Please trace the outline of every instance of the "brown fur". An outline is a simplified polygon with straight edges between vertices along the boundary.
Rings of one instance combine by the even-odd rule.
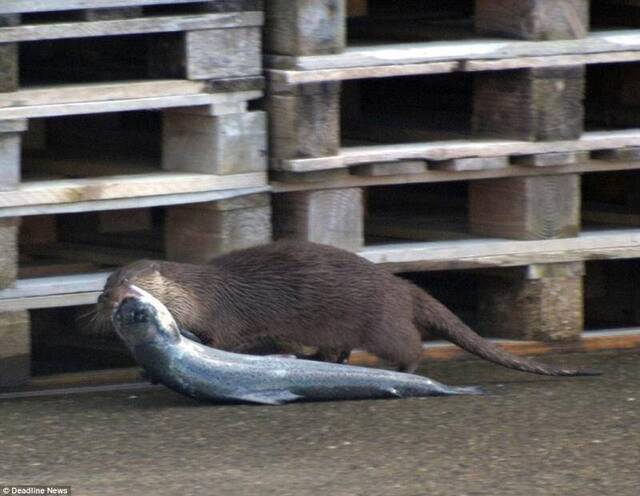
[[[222,255],[204,265],[142,260],[126,266],[111,275],[99,300],[99,311],[106,317],[119,301],[124,282],[134,284],[151,293],[166,305],[181,327],[194,333],[206,344],[220,349],[237,350],[265,339],[273,339],[319,349],[323,358],[344,355],[356,348],[363,349],[399,365],[401,370],[414,371],[420,361],[422,335],[429,333],[450,340],[472,353],[504,366],[529,372],[552,375],[579,375],[580,371],[562,369],[511,355],[477,335],[444,306],[421,289],[352,253],[336,248],[300,241],[283,241]]]

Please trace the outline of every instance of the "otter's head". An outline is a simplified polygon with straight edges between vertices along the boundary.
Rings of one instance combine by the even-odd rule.
[[[96,313],[98,326],[107,329],[111,328],[111,318],[127,293],[129,286],[133,285],[150,294],[169,309],[180,327],[196,331],[200,327],[193,320],[196,313],[193,307],[197,298],[185,285],[182,280],[177,280],[182,264],[170,262],[149,260],[140,260],[127,265],[113,272],[106,281],[102,294],[98,298]]]
[[[132,350],[141,345],[167,346],[177,342],[181,339],[178,327],[170,312],[161,302],[145,291],[133,285],[126,285],[122,290],[123,298],[112,315],[112,321],[117,333],[127,346]]]

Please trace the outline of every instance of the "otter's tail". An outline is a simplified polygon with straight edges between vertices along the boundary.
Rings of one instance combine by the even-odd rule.
[[[417,287],[415,291],[416,311],[415,320],[420,329],[450,341],[469,352],[487,360],[505,367],[521,371],[544,375],[559,376],[576,376],[601,375],[599,371],[589,370],[568,369],[546,364],[529,359],[515,356],[505,351],[498,346],[478,335],[442,304]]]

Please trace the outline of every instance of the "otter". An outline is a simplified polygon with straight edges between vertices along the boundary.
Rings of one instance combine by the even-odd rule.
[[[484,359],[512,369],[538,374],[560,376],[591,375],[595,371],[567,369],[512,355],[477,334],[441,303],[419,287],[348,251],[310,242],[286,240],[224,254],[203,265],[151,260],[141,260],[125,266],[110,275],[98,300],[98,314],[108,320],[132,284],[150,293],[168,308],[181,329],[191,332],[205,345],[229,351],[237,351],[268,339],[319,349],[318,359],[343,362],[354,348],[362,349],[397,365],[401,372],[414,372],[420,363],[422,352],[422,338],[428,335],[443,338]]]

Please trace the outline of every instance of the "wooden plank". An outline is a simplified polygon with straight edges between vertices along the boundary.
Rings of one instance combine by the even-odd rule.
[[[473,181],[469,186],[469,215],[471,232],[479,235],[515,239],[538,239],[576,236],[580,229],[580,177],[576,174],[511,178],[482,181]]]
[[[369,79],[404,76],[449,73],[461,69],[458,61],[452,62],[431,62],[422,64],[388,65],[381,65],[370,67],[355,67],[304,71],[269,69],[266,73],[273,87],[277,89],[284,88],[291,85],[335,81],[339,81],[359,79]],[[633,52],[634,60],[640,59],[640,55]]]
[[[14,190],[0,192],[0,208],[33,205],[50,205],[64,203],[137,197],[178,194],[240,188],[257,187],[265,184],[266,177],[264,173],[253,173],[218,176],[203,174],[195,174],[162,172],[153,174],[126,175],[96,178],[25,182]]]
[[[566,353],[589,352],[608,350],[626,350],[640,348],[640,329],[624,329],[620,330],[596,331],[584,332],[579,340],[564,342],[549,342],[496,339],[488,339],[510,353],[521,356],[538,355],[553,353]],[[471,355],[455,345],[440,341],[430,341],[423,344],[423,358],[429,360],[447,360],[473,357]],[[373,366],[377,365],[380,361],[376,356],[360,351],[354,351],[349,360],[349,364]]]
[[[417,174],[425,172],[427,169],[427,162],[422,160],[405,160],[407,161],[389,162],[382,162],[365,164],[359,165],[353,168],[352,173],[356,175],[367,176],[382,176],[412,174]]]
[[[159,97],[202,94],[207,92],[207,83],[200,81],[192,81],[177,79],[169,79],[165,80],[139,81],[134,80],[126,81],[103,83],[66,84],[49,87],[38,87],[24,88],[14,92],[0,93],[0,108],[32,106],[81,102],[91,102]]]
[[[21,170],[20,162],[21,156],[21,133],[0,133],[0,191],[12,189],[16,187],[20,182]]]
[[[482,61],[527,58],[534,58],[565,55],[614,54],[618,52],[638,52],[640,48],[640,33],[636,30],[608,30],[591,32],[586,38],[574,40],[548,41],[524,41],[497,39],[477,39],[453,41],[366,45],[347,47],[343,53],[328,55],[315,55],[295,57],[279,56],[267,56],[266,66],[271,69],[310,71],[361,67],[390,66],[398,66],[410,64],[426,64],[434,62],[469,61],[478,60]],[[565,65],[566,60],[562,60],[559,65]],[[602,58],[597,62],[605,62]]]
[[[436,141],[429,142],[385,145],[354,146],[341,148],[338,155],[323,157],[286,159],[277,161],[272,165],[278,170],[288,170],[294,172],[302,172],[347,167],[366,163],[394,161],[415,159],[433,161],[472,157],[520,156],[536,154],[611,149],[640,146],[640,129],[630,129],[621,131],[595,131],[583,133],[579,139],[573,140],[547,141],[533,142],[518,140],[479,139]]]
[[[307,173],[283,172],[273,171],[270,183],[274,193],[281,193],[297,191],[377,186],[400,184],[413,184],[458,181],[466,181],[510,177],[526,177],[553,174],[564,174],[629,171],[638,169],[638,161],[618,161],[587,160],[572,164],[542,167],[536,167],[512,165],[506,168],[475,171],[447,171],[429,170],[425,172],[412,174],[401,174],[382,176],[367,176],[348,174],[349,169],[333,169]],[[331,173],[321,183],[316,183],[300,180],[298,176]]]
[[[95,304],[99,295],[101,294],[101,290],[99,291],[59,295],[53,295],[7,299],[0,299],[0,311],[16,311],[47,308],[55,308],[82,305],[86,305]]]
[[[568,262],[598,259],[613,259],[636,258],[640,256],[640,229],[619,229],[582,232],[579,236],[571,238],[536,240],[507,240],[492,238],[446,241],[435,241],[424,243],[403,243],[371,246],[358,250],[358,254],[375,263],[384,264],[397,271],[470,269],[521,266],[536,263],[551,263]]]
[[[215,104],[216,103],[227,103],[233,101],[245,101],[262,97],[262,91],[247,91],[245,92],[212,94],[202,93],[151,97],[129,98],[120,99],[58,103],[53,102],[35,105],[19,106],[0,108],[0,119],[18,119],[99,113],[129,111],[134,110],[152,110],[176,107],[184,107]]]
[[[263,14],[259,12],[249,12],[237,13],[204,14],[112,20],[90,22],[22,25],[13,27],[6,27],[0,28],[0,43],[77,38],[139,34],[162,32],[175,32],[212,29],[235,28],[253,26],[261,26],[263,22]]]
[[[284,238],[301,239],[331,245],[350,250],[360,249],[363,244],[363,215],[362,190],[358,188],[333,190],[301,192],[279,195],[273,198],[273,213],[274,239],[280,239]]]
[[[83,9],[118,7],[128,7],[169,4],[198,3],[205,3],[211,0],[31,0],[27,1],[23,0],[0,0],[0,14],[9,13],[25,13],[44,12]]]
[[[478,33],[511,37],[530,40],[553,40],[583,38],[589,30],[589,0],[564,0],[560,2],[553,0],[476,0],[475,5],[475,14],[474,19],[475,29]]]
[[[589,156],[583,152],[560,152],[556,153],[551,153],[527,155],[515,157],[513,159],[513,164],[531,167],[546,167],[560,165],[573,164],[581,160],[588,160]]]
[[[120,199],[104,200],[76,201],[65,203],[34,205],[0,208],[0,218],[39,215],[43,215],[101,211],[176,205],[190,203],[196,203],[213,201],[269,191],[269,186],[260,186],[235,189],[166,195],[124,198]]]
[[[484,170],[505,168],[509,166],[509,162],[508,157],[501,156],[503,157],[475,157],[448,159],[441,161],[435,161],[429,162],[429,166],[439,170],[460,171]]]

